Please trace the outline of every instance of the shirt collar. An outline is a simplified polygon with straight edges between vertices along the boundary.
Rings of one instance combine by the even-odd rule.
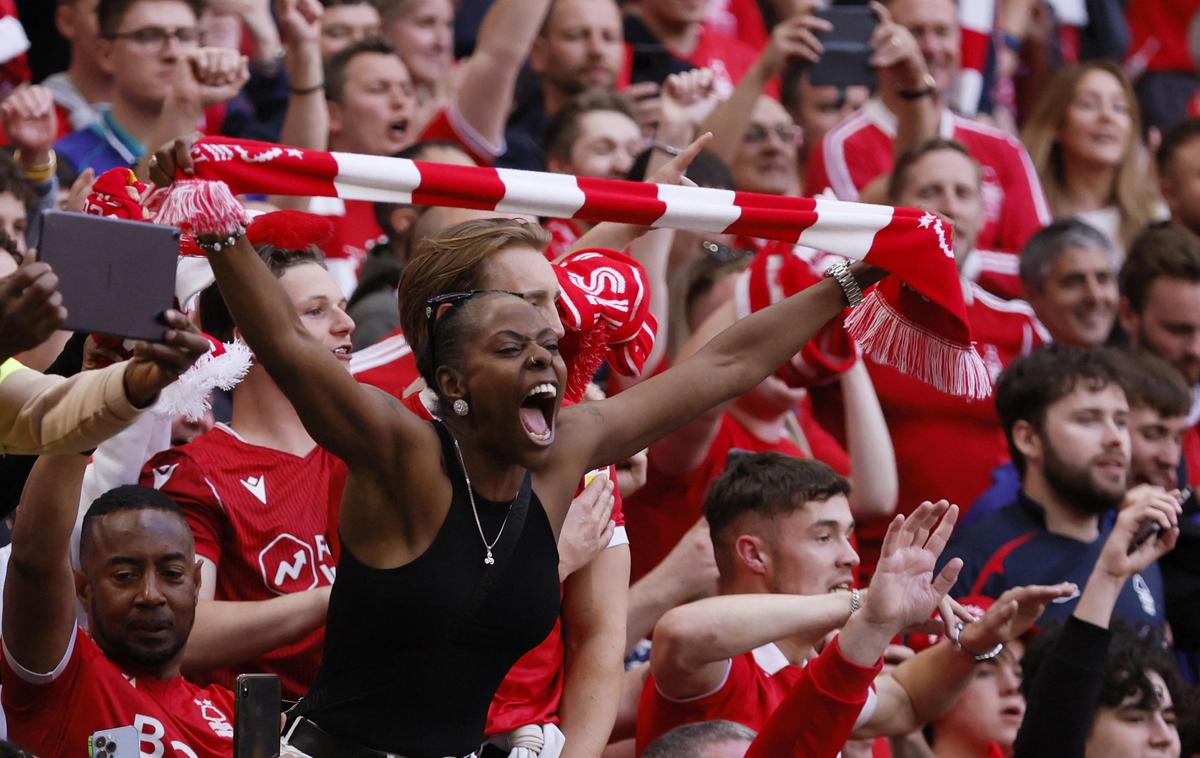
[[[870,122],[894,140],[896,136],[897,122],[896,116],[886,107],[878,96],[874,96],[867,101],[862,108],[862,112]],[[955,116],[949,108],[943,108],[939,121],[939,137],[943,139],[952,139],[955,131]]]

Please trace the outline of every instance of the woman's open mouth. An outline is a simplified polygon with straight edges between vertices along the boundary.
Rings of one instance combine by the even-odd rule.
[[[553,440],[554,434],[553,425],[558,389],[554,383],[544,382],[533,387],[527,394],[518,411],[523,428],[529,437],[538,444],[547,444]]]

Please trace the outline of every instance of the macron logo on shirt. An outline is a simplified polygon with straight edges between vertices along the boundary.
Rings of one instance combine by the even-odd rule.
[[[267,501],[265,482],[265,474],[256,477],[252,476],[240,480],[241,484],[263,504],[266,505]]]
[[[160,490],[169,481],[178,465],[179,464],[173,464],[169,465],[156,467],[152,470],[153,480],[153,486],[155,490]]]

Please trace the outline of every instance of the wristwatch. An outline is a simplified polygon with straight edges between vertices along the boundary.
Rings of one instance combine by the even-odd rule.
[[[861,288],[846,263],[837,263],[828,267],[824,272],[824,276],[835,280],[841,288],[849,308],[853,308],[863,301]]]
[[[908,100],[914,100],[931,95],[935,91],[936,83],[932,75],[928,71],[923,75],[921,86],[913,90],[897,90],[897,94],[902,98]]]

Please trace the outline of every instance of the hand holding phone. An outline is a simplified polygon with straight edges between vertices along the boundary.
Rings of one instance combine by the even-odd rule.
[[[816,12],[815,17],[825,22],[829,30],[816,35],[820,48],[820,57],[811,67],[809,73],[812,86],[874,86],[875,74],[872,68],[872,40],[879,22],[873,9],[866,6],[832,6]]]

